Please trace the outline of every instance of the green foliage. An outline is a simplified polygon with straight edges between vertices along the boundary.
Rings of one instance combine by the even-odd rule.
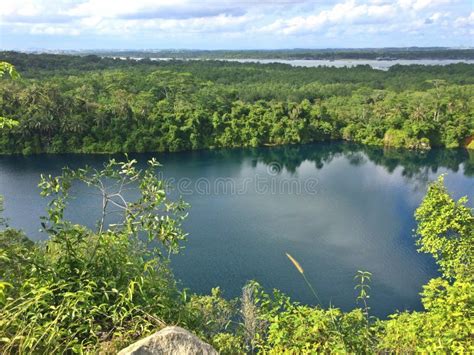
[[[443,182],[443,176],[440,176],[437,181],[429,186],[427,194],[422,203],[416,211],[415,216],[418,223],[417,234],[420,251],[426,252],[432,254],[438,263],[444,276],[448,278],[464,279],[473,280],[474,276],[473,261],[474,255],[474,220],[472,209],[467,206],[467,198],[464,197],[455,202],[445,188]]]
[[[262,350],[266,352],[277,354],[284,352],[294,353],[295,352],[308,353],[331,352],[342,352],[361,353],[369,351],[366,346],[369,335],[367,328],[366,320],[362,311],[356,310],[349,313],[344,313],[337,309],[324,310],[307,306],[295,306],[288,310],[283,311],[275,318],[270,318],[270,325],[268,331],[268,336]]]
[[[7,62],[1,61],[0,62],[0,78],[4,76],[6,72],[12,79],[18,79],[20,76],[13,65]]]
[[[12,128],[19,125],[18,121],[13,120],[5,117],[0,117],[0,129],[8,128]]]
[[[2,78],[5,74],[6,73],[13,79],[18,79],[20,76],[13,65],[7,62],[0,61],[0,78]],[[0,118],[0,129],[9,128],[11,128],[18,125],[18,122],[9,118],[1,117]]]
[[[430,143],[429,139],[425,138],[421,138],[419,139],[415,137],[411,137],[409,132],[403,130],[397,129],[389,129],[385,134],[383,140],[385,146],[390,147],[400,148],[421,149],[430,149]]]
[[[371,272],[358,270],[356,276],[353,278],[359,282],[355,287],[356,290],[358,290],[357,302],[361,302],[364,306],[363,310],[368,322],[369,320],[369,312],[370,308],[368,305],[368,300],[370,297],[369,292],[370,288],[369,284],[372,276]]]
[[[307,143],[319,141],[344,139],[371,145],[423,149],[437,146],[460,147],[473,132],[474,65],[458,64],[444,67],[396,66],[385,72],[362,66],[351,68],[298,68],[285,65],[204,61],[175,61],[163,62],[114,60],[109,58],[39,55],[5,53],[5,57],[26,72],[22,81],[0,80],[0,110],[20,124],[0,133],[0,152],[25,154],[74,152],[95,153],[174,151],[220,147],[256,146]]]
[[[151,160],[147,169],[143,171],[136,169],[134,160],[121,163],[111,160],[102,170],[82,169],[74,171],[66,169],[60,177],[43,177],[41,182],[42,194],[50,197],[48,216],[42,224],[50,239],[43,245],[31,243],[19,233],[8,229],[0,232],[0,244],[2,252],[1,279],[8,284],[2,287],[2,308],[0,312],[0,329],[3,350],[7,352],[32,352],[95,351],[100,343],[111,342],[118,345],[145,334],[179,318],[182,299],[162,252],[178,252],[179,243],[185,236],[180,227],[180,222],[183,217],[184,203],[167,201],[163,184],[155,175],[156,161]],[[74,224],[64,219],[64,210],[70,197],[69,193],[72,186],[78,183],[85,183],[98,191],[102,199],[102,210],[95,230]],[[122,194],[122,189],[136,185],[141,193],[136,200],[126,201]],[[108,225],[105,219],[111,212],[110,206],[119,210],[120,222]]]
[[[454,201],[445,188],[442,175],[437,180],[429,186],[427,194],[415,214],[418,224],[417,232],[420,251],[431,253],[439,264],[443,277],[432,279],[424,288],[422,294],[422,301],[426,312],[401,313],[391,316],[391,320],[387,321],[381,334],[379,345],[380,350],[385,351],[427,353],[472,353],[474,349],[474,339],[472,335],[474,310],[473,259],[474,217],[472,211],[467,205],[467,197]]]
[[[430,185],[426,196],[415,214],[418,224],[417,233],[420,251],[432,253],[439,265],[444,278],[432,279],[424,288],[422,295],[422,301],[426,311],[396,314],[387,322],[379,345],[381,350],[389,349],[398,352],[439,353],[472,353],[474,349],[474,341],[472,335],[474,310],[473,261],[474,249],[474,217],[471,208],[467,207],[467,197],[454,201],[445,188],[443,182],[443,175],[437,181]]]
[[[187,322],[187,326],[208,338],[212,338],[217,334],[226,330],[237,312],[237,301],[235,300],[228,301],[222,297],[221,292],[219,288],[213,288],[210,295],[193,295],[186,305],[187,313],[190,318]]]
[[[242,338],[233,334],[229,333],[219,333],[211,339],[210,343],[220,354],[225,355],[233,355],[246,354],[247,352],[244,346],[243,347],[244,342]]]
[[[426,312],[403,313],[392,315],[390,320],[385,322],[378,346],[380,351],[387,351],[399,353],[472,353],[474,349],[474,341],[472,336],[474,309],[474,285],[470,282],[457,280],[452,284],[441,278],[437,278],[430,281],[424,288],[422,299]]]

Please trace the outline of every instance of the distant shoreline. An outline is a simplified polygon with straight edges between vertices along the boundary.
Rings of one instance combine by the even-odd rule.
[[[93,49],[71,50],[53,50],[41,49],[27,50],[22,52],[79,55],[93,55],[111,57],[167,58],[180,59],[244,59],[315,60],[384,60],[388,61],[399,60],[474,60],[474,48],[422,47],[402,47],[400,48],[344,48],[310,49],[301,48],[295,49],[284,49],[262,50],[258,49],[246,50],[214,50],[192,49],[149,49],[145,50],[129,49]]]
[[[470,64],[474,64],[474,59],[386,59],[337,59],[333,60],[323,59],[286,59],[270,58],[266,59],[250,58],[235,59],[231,58],[182,58],[160,57],[134,57],[112,56],[101,56],[101,58],[109,58],[125,60],[135,60],[139,61],[143,60],[158,61],[171,61],[175,60],[180,61],[219,61],[245,63],[270,64],[286,64],[295,67],[333,67],[338,68],[349,67],[354,67],[360,65],[369,65],[371,68],[379,70],[386,70],[395,65],[445,65],[461,63]]]

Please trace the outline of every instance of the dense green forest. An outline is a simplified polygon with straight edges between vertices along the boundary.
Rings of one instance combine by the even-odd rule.
[[[314,306],[298,304],[277,290],[269,294],[255,281],[243,286],[241,297],[230,300],[223,298],[219,289],[213,289],[210,295],[198,295],[179,287],[169,267],[169,255],[180,251],[186,235],[181,227],[188,205],[180,200],[170,200],[166,193],[166,183],[158,178],[156,160],[150,160],[148,169],[138,170],[134,160],[119,162],[110,160],[101,171],[89,168],[75,170],[65,169],[60,177],[43,176],[40,183],[41,194],[49,199],[48,216],[43,219],[42,228],[50,238],[44,243],[33,243],[22,232],[7,227],[5,219],[0,221],[0,352],[5,353],[111,353],[169,324],[177,324],[187,328],[209,342],[223,354],[266,353],[274,354],[289,353],[472,353],[474,349],[473,327],[474,295],[473,271],[474,243],[474,216],[466,198],[454,201],[443,185],[443,177],[431,185],[415,216],[418,223],[416,234],[419,251],[432,254],[439,266],[440,276],[429,281],[421,294],[424,312],[398,312],[383,320],[372,317],[370,310],[370,272],[354,270],[358,307],[348,313],[322,303],[312,285],[307,280],[304,269],[305,262],[288,254],[288,267],[295,267],[302,278],[301,287],[309,286],[315,295]],[[93,229],[69,221],[63,216],[77,184],[86,184],[94,192],[102,196],[104,203]],[[134,200],[126,200],[124,191],[134,186],[141,194]],[[116,211],[121,218],[113,225],[105,224],[105,216]]]
[[[423,149],[439,146],[453,148],[468,145],[474,132],[474,65],[456,64],[445,66],[395,65],[385,72],[362,66],[351,68],[305,68],[279,64],[248,64],[219,61],[178,61],[124,60],[94,56],[78,56],[43,54],[38,55],[2,51],[0,58],[15,65],[23,77],[15,81],[4,79],[0,82],[0,111],[3,116],[16,120],[17,125],[0,133],[0,152],[31,154],[46,152],[125,152],[170,151],[210,148],[294,144],[343,139],[371,145]]]

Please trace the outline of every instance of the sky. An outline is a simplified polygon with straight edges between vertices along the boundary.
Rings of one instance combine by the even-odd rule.
[[[474,0],[244,0],[238,1],[220,0],[0,0],[0,48],[21,50],[42,49],[56,50],[103,49],[267,49],[290,48],[338,48],[427,46],[474,47]]]

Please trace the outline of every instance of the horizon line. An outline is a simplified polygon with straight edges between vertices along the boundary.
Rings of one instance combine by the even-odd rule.
[[[428,50],[426,49],[441,50],[470,50],[474,49],[474,46],[415,46],[405,46],[395,47],[391,46],[385,47],[327,47],[313,48],[309,47],[277,48],[270,49],[268,48],[252,48],[232,49],[214,48],[216,49],[193,48],[88,48],[66,49],[51,49],[39,47],[33,47],[24,49],[12,48],[0,48],[0,51],[15,51],[19,52],[38,51],[44,51],[55,52],[62,51],[66,52],[83,51],[140,51],[144,52],[149,51],[200,51],[204,52],[223,51],[233,52],[246,51],[287,51],[308,50],[312,51],[335,50],[377,50],[388,49],[392,50],[415,49],[421,49]]]

